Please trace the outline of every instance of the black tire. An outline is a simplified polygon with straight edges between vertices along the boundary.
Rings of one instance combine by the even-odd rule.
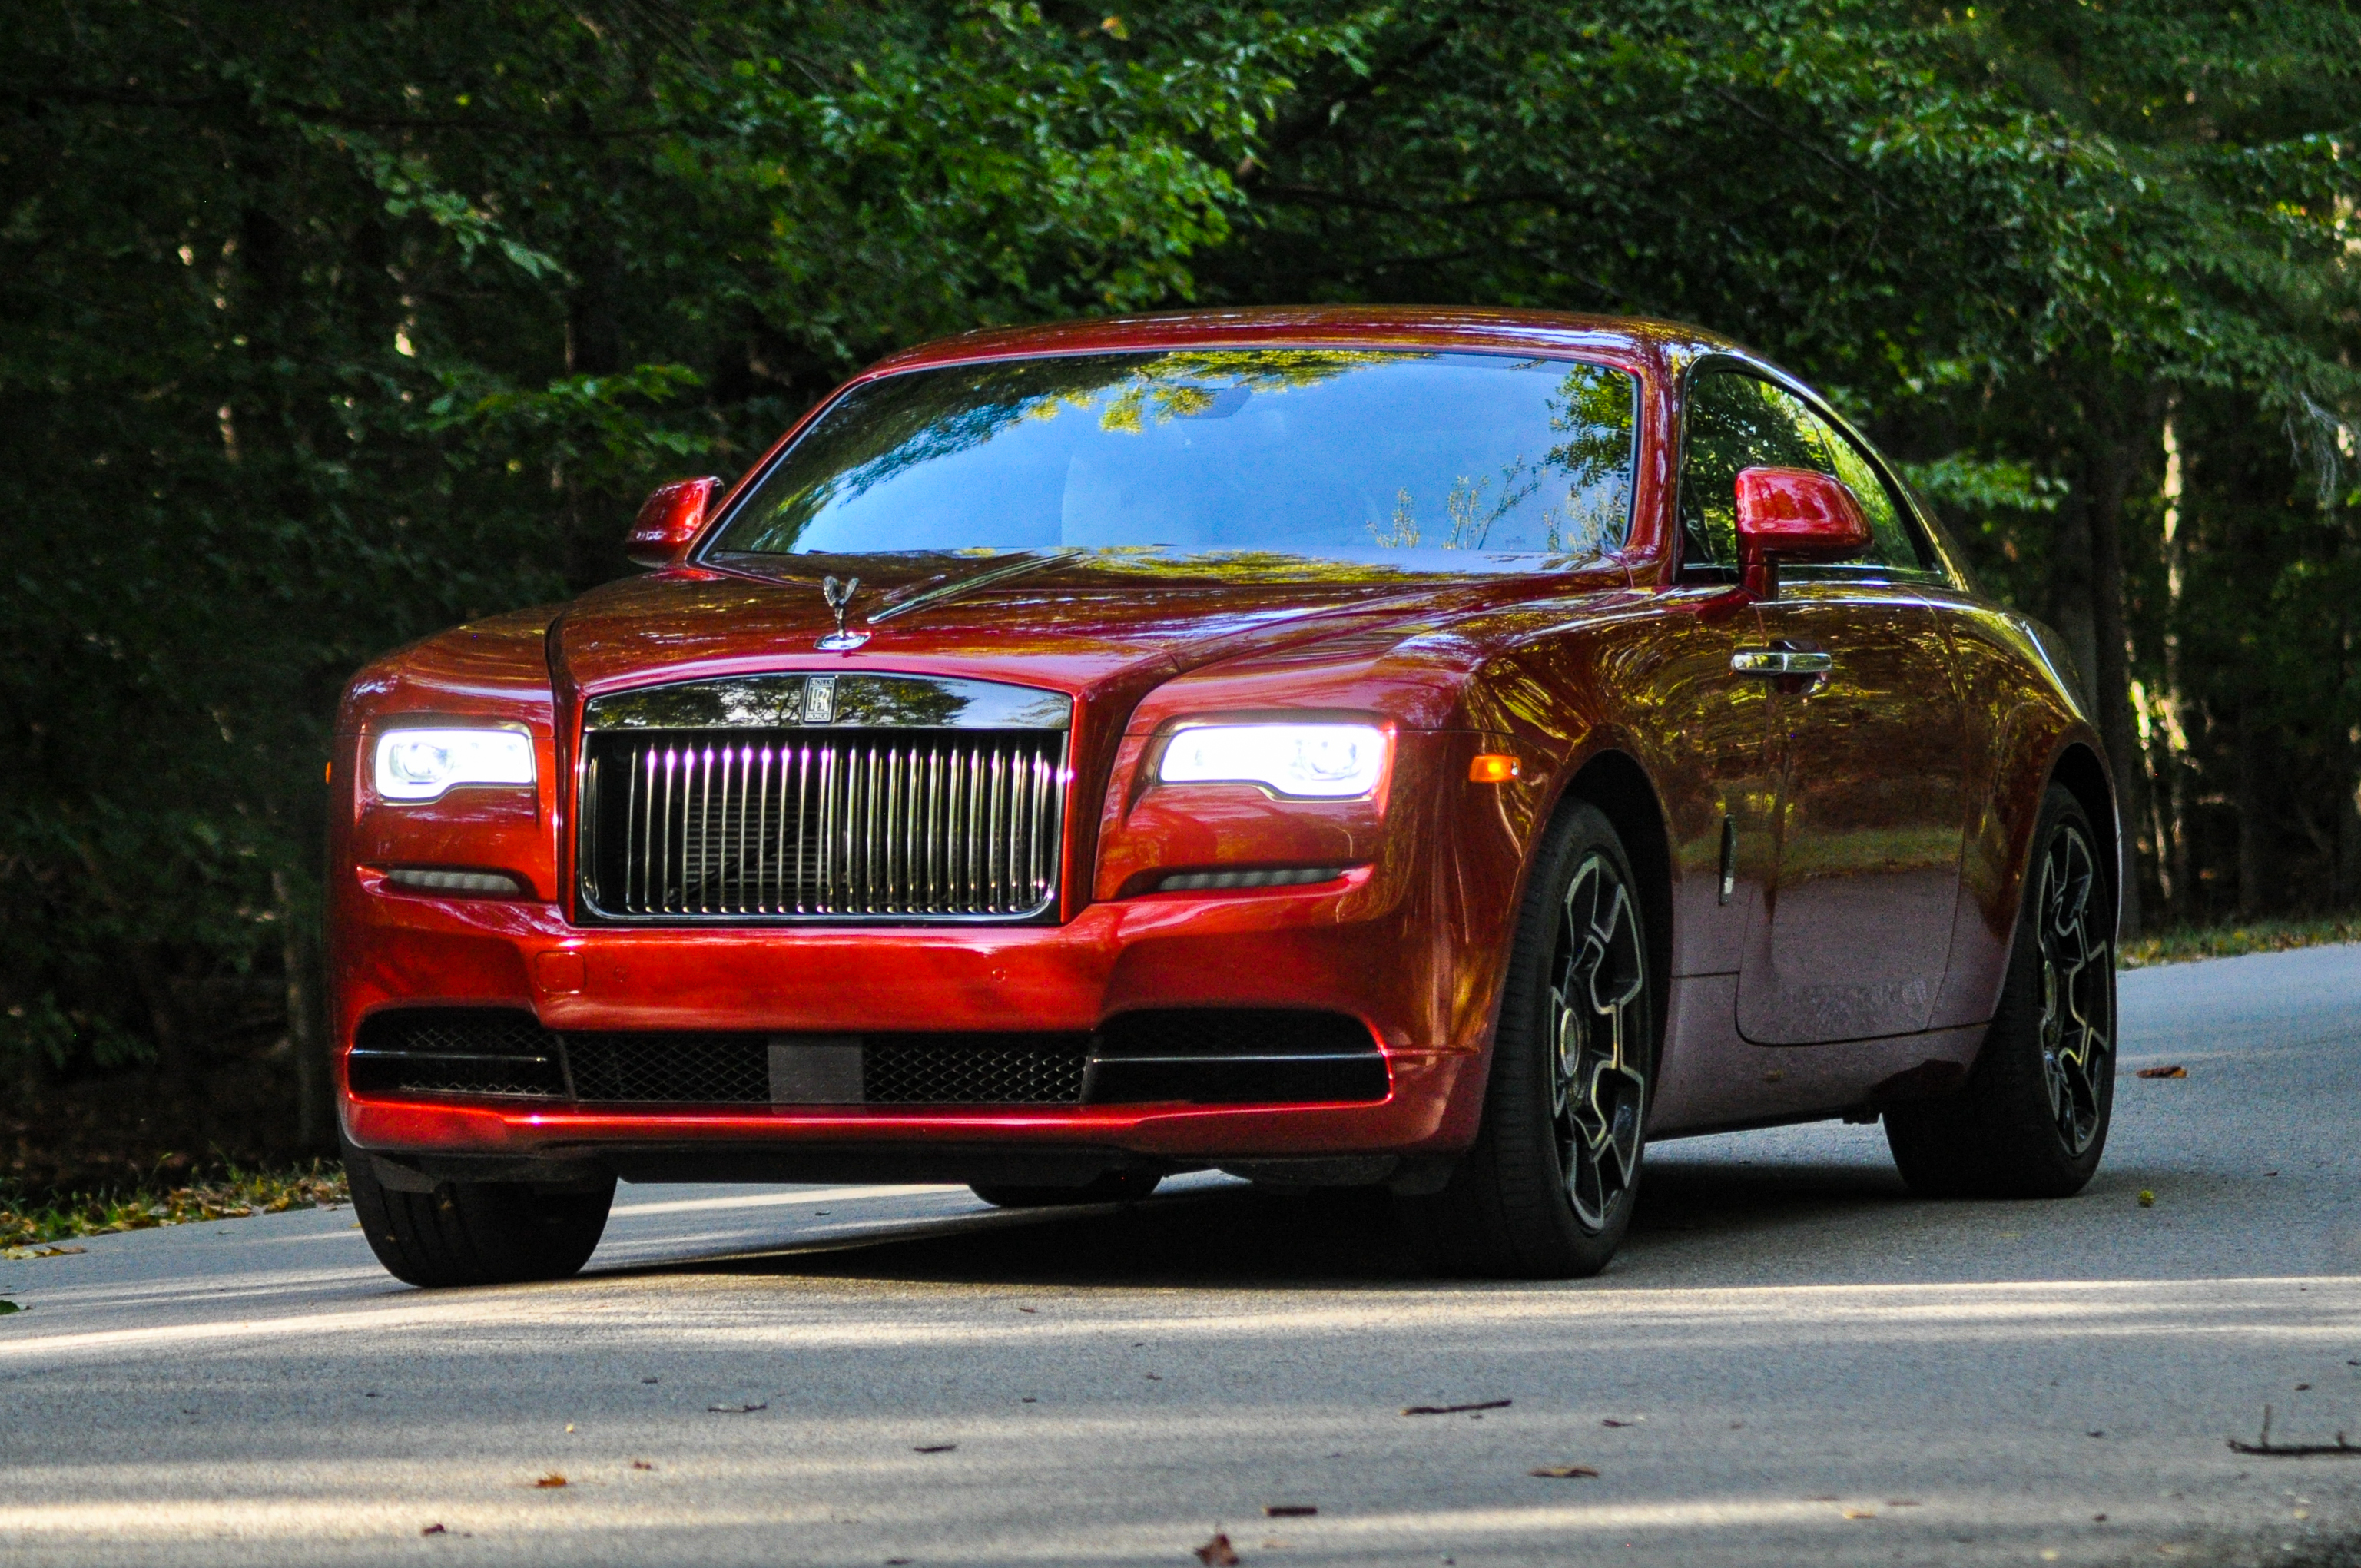
[[[1022,1208],[1141,1201],[1151,1195],[1162,1179],[1160,1174],[1118,1170],[1106,1172],[1082,1187],[1051,1187],[991,1183],[971,1184],[971,1190],[981,1201],[999,1208]]]
[[[597,1246],[609,1215],[615,1184],[611,1175],[597,1187],[544,1190],[528,1183],[444,1182],[426,1193],[390,1190],[379,1182],[368,1157],[347,1146],[343,1152],[354,1208],[372,1250],[388,1272],[409,1284],[427,1288],[526,1282],[568,1278],[579,1271]]]
[[[1538,854],[1513,940],[1479,1133],[1442,1192],[1400,1200],[1405,1223],[1433,1268],[1450,1274],[1535,1278],[1585,1277],[1605,1267],[1628,1227],[1636,1199],[1657,1046],[1648,962],[1647,918],[1627,853],[1611,824],[1595,806],[1578,801],[1561,810]]]
[[[2000,1003],[1965,1087],[1949,1096],[1893,1105],[1883,1114],[1889,1146],[1905,1180],[1915,1192],[1934,1197],[2062,1198],[2081,1190],[2098,1168],[2110,1124],[2115,1066],[2115,987],[2112,879],[2086,813],[2070,791],[2053,784],[2047,792],[2033,838],[2020,914]]]

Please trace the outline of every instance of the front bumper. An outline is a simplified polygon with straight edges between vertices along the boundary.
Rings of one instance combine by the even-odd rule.
[[[600,1163],[626,1173],[766,1176],[851,1170],[930,1179],[1051,1160],[1175,1167],[1277,1159],[1450,1153],[1472,1141],[1481,1096],[1485,1035],[1416,893],[1364,866],[1334,884],[1217,894],[1165,894],[1091,904],[1065,926],[750,929],[584,929],[545,905],[423,897],[393,892],[364,871],[342,887],[335,926],[339,1090],[344,1129],[356,1146],[393,1157]],[[1367,1022],[1386,1055],[1390,1089],[1384,1100],[1347,1104],[936,1107],[611,1107],[464,1096],[355,1094],[342,1061],[361,1020],[381,1008],[421,1003],[522,1006],[552,1030],[914,1031],[1089,1031],[1119,1013],[1170,1007],[1312,1007],[1350,1014]]]

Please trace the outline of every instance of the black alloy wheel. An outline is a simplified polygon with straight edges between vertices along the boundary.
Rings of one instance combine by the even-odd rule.
[[[1605,816],[1586,802],[1572,802],[1560,813],[1539,854],[1512,948],[1479,1136],[1440,1194],[1404,1200],[1404,1214],[1433,1265],[1444,1272],[1525,1277],[1582,1277],[1605,1266],[1628,1226],[1636,1199],[1657,1042],[1648,974],[1646,915],[1620,839]]]
[[[381,1183],[370,1157],[346,1145],[344,1157],[354,1209],[371,1249],[389,1272],[409,1284],[428,1288],[555,1280],[577,1275],[596,1248],[609,1215],[615,1179],[561,1188],[518,1182],[441,1182],[426,1192],[393,1190]]]
[[[1953,1095],[1887,1107],[1884,1117],[1888,1140],[1900,1171],[1914,1190],[1932,1196],[2034,1198],[2071,1196],[2089,1181],[2101,1158],[2110,1121],[2116,1060],[2113,885],[2086,813],[2070,792],[2053,784],[2045,796],[2025,882],[2022,910],[1998,1008],[1968,1084]]]

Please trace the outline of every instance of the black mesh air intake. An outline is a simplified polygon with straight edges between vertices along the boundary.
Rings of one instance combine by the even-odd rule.
[[[771,1103],[767,1035],[664,1031],[635,1033],[570,1032],[564,1038],[577,1100],[586,1103]]]
[[[1091,1038],[1086,1035],[983,1035],[866,1036],[861,1067],[863,1099],[868,1103],[950,1104],[1038,1104],[1080,1102]]]
[[[565,1098],[585,1104],[760,1105],[820,1102],[851,1105],[1022,1105],[1158,1103],[1289,1103],[1382,1101],[1389,1091],[1386,1060],[1367,1026],[1350,1015],[1301,1010],[1175,1009],[1120,1014],[1095,1035],[1043,1033],[917,1033],[818,1036],[745,1032],[651,1031],[551,1033],[527,1013],[507,1009],[417,1008],[379,1014],[363,1024],[348,1067],[357,1092]],[[848,1075],[857,1067],[858,1098],[851,1078],[823,1102],[796,1091],[799,1079],[782,1075],[782,1053],[818,1041],[845,1051]]]
[[[1088,1097],[1094,1104],[1174,1102],[1202,1103],[1272,1103],[1382,1101],[1389,1092],[1389,1078],[1383,1056],[1368,1027],[1351,1015],[1310,1010],[1188,1008],[1126,1013],[1106,1022],[1099,1033]]]
[[[381,1012],[362,1022],[347,1064],[352,1089],[360,1093],[428,1092],[489,1096],[562,1097],[565,1088],[556,1039],[528,1013],[500,1008],[417,1009]]]

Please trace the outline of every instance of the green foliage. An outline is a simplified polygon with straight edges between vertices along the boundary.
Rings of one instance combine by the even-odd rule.
[[[46,1248],[71,1238],[284,1212],[293,1209],[335,1207],[351,1201],[343,1169],[318,1160],[292,1169],[251,1170],[231,1166],[212,1179],[181,1186],[141,1185],[59,1195],[34,1201],[17,1200],[0,1190],[0,1257],[16,1260],[43,1255]]]
[[[168,1074],[268,1042],[318,898],[319,778],[338,685],[368,656],[453,621],[564,596],[620,569],[615,542],[641,492],[685,471],[736,471],[840,376],[894,347],[974,326],[1099,312],[1310,301],[1448,302],[1670,315],[1723,330],[1788,362],[1907,463],[1994,587],[2050,618],[2096,662],[2119,771],[2155,784],[2135,805],[2152,891],[2188,860],[2177,905],[2361,897],[2361,829],[2348,834],[2361,686],[2354,658],[2354,139],[2361,123],[2361,16],[2332,0],[1942,6],[1908,0],[1320,0],[1279,10],[1191,0],[1109,14],[1063,4],[635,0],[261,4],[257,0],[27,0],[0,19],[0,493],[11,540],[0,609],[0,1056],[38,1077],[157,1055]],[[2160,488],[2167,415],[2187,455],[2171,589]]]

